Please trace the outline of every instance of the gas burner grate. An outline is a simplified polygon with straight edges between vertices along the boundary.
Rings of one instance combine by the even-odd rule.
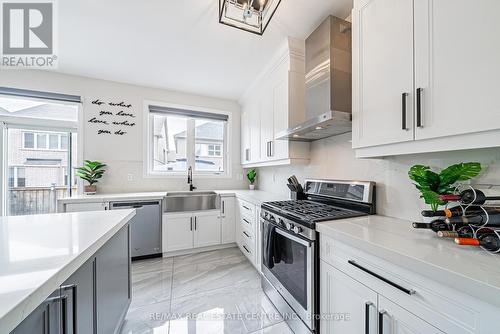
[[[279,210],[284,214],[291,215],[301,220],[312,221],[332,220],[347,217],[351,217],[355,215],[359,215],[359,213],[354,211],[337,207],[308,200],[301,200],[297,201],[283,201],[267,202],[266,204]]]

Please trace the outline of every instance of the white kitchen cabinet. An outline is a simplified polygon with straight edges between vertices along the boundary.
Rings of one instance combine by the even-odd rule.
[[[163,214],[162,245],[163,252],[168,252],[193,248],[193,217],[192,213],[181,213],[177,214]]]
[[[249,260],[260,273],[261,268],[261,254],[260,235],[261,231],[259,227],[259,220],[260,210],[259,206],[239,198],[237,199],[238,205],[236,206],[237,210],[236,216],[237,226],[237,243],[241,251]]]
[[[497,42],[500,30],[498,15],[500,11],[500,0],[482,0],[478,1],[464,0],[415,1],[415,89],[421,88],[422,113],[421,126],[416,128],[416,140],[500,129],[500,104],[497,97],[500,84],[500,43]]]
[[[353,17],[353,40],[355,47],[353,53],[353,64],[359,64],[354,69],[353,110],[353,147],[374,146],[384,144],[413,140],[413,62],[413,0],[364,0],[357,2]]]
[[[67,203],[63,205],[63,212],[74,212],[95,211],[100,211],[107,210],[109,209],[108,204],[109,203],[103,202],[84,202],[80,203]]]
[[[236,214],[235,216],[236,208],[236,201],[235,197],[221,197],[221,210],[220,214],[221,224],[221,234],[222,244],[232,243],[236,242]]]
[[[244,116],[241,123],[242,142],[244,146],[242,150],[242,164],[246,167],[252,167],[307,163],[309,159],[309,144],[301,142],[291,142],[277,139],[280,132],[304,121],[305,111],[305,97],[304,50],[303,41],[289,40],[285,48],[282,48],[278,54],[263,71],[245,93],[240,102]]]
[[[221,222],[220,211],[200,211],[185,213],[169,213],[163,215],[162,243],[163,251],[168,252],[179,251],[218,245],[221,245]]]
[[[500,115],[496,93],[500,84],[500,44],[492,41],[497,41],[500,24],[496,14],[500,11],[500,2],[493,0],[482,0],[478,2],[469,0],[355,0],[352,14],[353,26],[353,146],[358,157],[370,157],[479,148],[500,146]]]
[[[211,246],[221,244],[221,224],[220,215],[218,211],[212,211],[210,212],[205,212],[193,214],[194,224],[194,246],[195,248]]]
[[[320,323],[320,332],[326,334],[349,333],[376,333],[377,323],[377,293],[331,266],[323,261],[320,262],[320,289],[321,293],[320,302],[320,307],[321,313],[332,317],[331,319],[325,318]]]
[[[382,296],[379,296],[378,301],[378,311],[379,317],[378,321],[382,322],[378,324],[380,329],[379,333],[383,334],[387,333],[396,334],[443,334],[444,332],[432,326],[420,318],[401,307],[395,303]]]

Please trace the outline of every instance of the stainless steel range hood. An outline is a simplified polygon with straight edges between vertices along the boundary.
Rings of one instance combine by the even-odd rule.
[[[305,78],[306,86],[305,111],[306,121],[294,127],[277,134],[277,139],[300,141],[312,141],[353,131],[352,130],[351,97],[351,23],[337,17],[329,16],[305,41],[306,51],[305,60],[306,74]]]

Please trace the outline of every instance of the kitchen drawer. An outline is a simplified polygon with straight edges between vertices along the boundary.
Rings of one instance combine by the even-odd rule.
[[[242,229],[245,229],[254,234],[255,228],[255,219],[252,219],[248,217],[244,217],[244,215],[241,219],[240,223],[242,227]]]
[[[241,232],[241,237],[242,243],[243,243],[249,246],[253,252],[255,249],[255,237],[251,232],[250,234],[247,230],[243,229]]]
[[[243,253],[251,262],[251,263],[255,265],[255,253],[254,249],[249,243],[245,243],[245,240],[242,240],[241,247],[241,249]]]
[[[241,199],[238,199],[238,203],[241,215],[252,219],[255,220],[255,215],[256,209],[255,205],[251,203]]]
[[[390,300],[395,301],[402,307],[424,319],[436,327],[455,334],[464,333],[480,333],[479,325],[481,316],[481,310],[485,308],[485,304],[471,297],[418,274],[395,265],[381,258],[373,256],[329,237],[322,235],[320,239],[320,258],[371,289]],[[393,283],[404,289],[413,290],[413,294],[406,293],[389,283]],[[368,273],[364,270],[372,271]],[[449,329],[451,324],[453,328]]]

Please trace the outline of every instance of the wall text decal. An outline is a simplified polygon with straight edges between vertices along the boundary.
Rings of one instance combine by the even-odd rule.
[[[91,102],[92,105],[99,108],[95,116],[89,119],[87,122],[93,124],[99,125],[100,128],[96,130],[98,135],[113,135],[122,136],[127,134],[123,127],[130,128],[136,126],[136,123],[132,121],[136,116],[131,111],[132,105],[123,101],[113,101],[107,102],[100,99],[96,99]]]

